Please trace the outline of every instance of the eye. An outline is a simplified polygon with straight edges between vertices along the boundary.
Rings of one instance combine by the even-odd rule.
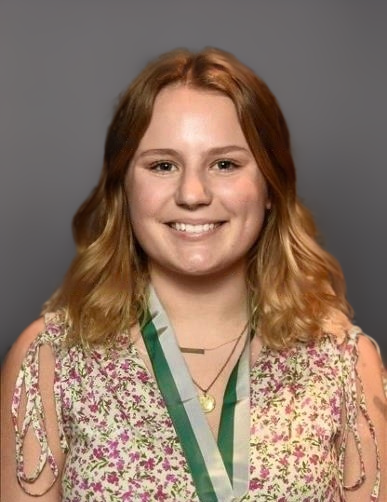
[[[215,166],[218,170],[223,171],[230,171],[236,169],[240,165],[235,162],[231,160],[227,159],[223,159],[216,162]]]
[[[150,170],[155,172],[164,173],[168,173],[173,171],[176,170],[176,166],[172,163],[167,161],[159,161],[150,165]]]

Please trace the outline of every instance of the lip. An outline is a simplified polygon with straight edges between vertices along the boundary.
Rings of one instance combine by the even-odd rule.
[[[188,239],[197,239],[213,235],[214,233],[218,231],[221,226],[225,223],[225,221],[211,222],[207,220],[202,223],[186,223],[181,221],[171,222],[167,223],[168,228],[176,235],[183,238]],[[191,226],[205,226],[210,225],[214,228],[207,228],[202,231],[188,231],[184,228],[185,229],[176,228],[176,225],[180,226],[181,224]]]
[[[183,218],[185,219],[177,219],[164,222],[169,226],[176,223],[180,223],[188,225],[200,225],[211,224],[218,225],[226,222],[224,221],[226,220],[219,220],[203,219],[199,219],[193,220]]]

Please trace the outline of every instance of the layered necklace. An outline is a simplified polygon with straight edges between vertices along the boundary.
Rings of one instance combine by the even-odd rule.
[[[205,413],[209,413],[213,411],[216,406],[216,402],[215,397],[211,394],[209,392],[212,387],[218,379],[226,367],[234,353],[239,342],[246,331],[249,323],[246,323],[240,335],[233,340],[223,343],[215,347],[209,348],[196,348],[180,347],[180,351],[183,353],[200,354],[204,354],[209,351],[215,350],[234,341],[234,344],[230,353],[222,366],[208,386],[205,388],[200,385],[193,377],[191,377],[193,382],[202,393],[199,397],[199,401],[202,408]]]
[[[206,407],[214,409],[216,405],[214,398],[207,393],[223,371],[236,349],[238,343],[246,329],[237,337],[227,361],[207,388],[203,388],[193,381],[179,347],[171,324],[161,303],[151,285],[149,297],[148,310],[141,321],[141,331],[145,346],[161,393],[185,455],[196,489],[197,494],[201,502],[229,502],[239,500],[248,493],[249,473],[250,413],[250,369],[249,365],[250,337],[247,337],[242,353],[229,378],[224,395],[218,437],[216,442],[205,416]],[[205,399],[199,398],[195,386],[201,390]]]

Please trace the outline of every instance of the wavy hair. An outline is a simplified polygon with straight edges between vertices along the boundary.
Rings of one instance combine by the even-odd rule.
[[[136,241],[131,228],[125,186],[126,173],[132,158],[150,122],[154,101],[161,89],[174,84],[186,85],[196,89],[216,91],[229,97],[235,105],[241,126],[251,150],[267,183],[272,206],[258,240],[249,253],[247,279],[252,325],[259,329],[265,343],[274,348],[290,346],[297,340],[307,341],[320,335],[331,312],[338,311],[350,316],[351,310],[346,300],[343,274],[337,261],[318,244],[316,228],[311,215],[298,199],[296,193],[296,177],[287,125],[276,99],[263,81],[250,69],[229,53],[215,48],[206,48],[197,54],[185,49],[178,49],[164,54],[147,65],[120,97],[106,137],[103,170],[97,186],[75,214],[73,221],[73,231],[77,252],[61,287],[45,304],[44,310],[63,309],[70,327],[70,343],[107,343],[134,324],[145,308],[147,287],[149,280],[146,257]]]

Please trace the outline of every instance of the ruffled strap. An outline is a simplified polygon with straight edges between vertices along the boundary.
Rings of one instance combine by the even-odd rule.
[[[366,402],[363,385],[357,371],[358,349],[357,343],[359,335],[362,334],[361,329],[355,326],[349,331],[342,354],[342,359],[344,371],[343,391],[345,410],[345,422],[341,441],[339,449],[339,470],[340,476],[344,490],[353,491],[357,489],[364,483],[366,475],[360,434],[358,428],[359,415],[361,414],[365,420],[371,437],[375,446],[376,464],[376,475],[370,500],[377,501],[380,484],[380,474],[381,468],[379,451],[376,439],[375,429],[368,412]],[[350,485],[344,485],[344,472],[346,448],[350,435],[353,437],[355,444],[360,466],[358,477],[354,483]]]
[[[17,378],[12,402],[11,411],[16,437],[16,472],[18,481],[23,491],[32,496],[40,496],[48,492],[56,480],[59,474],[58,466],[48,442],[43,402],[39,386],[39,362],[40,348],[44,345],[49,345],[55,354],[55,348],[53,342],[53,334],[46,330],[38,335],[27,351]],[[25,471],[24,452],[24,445],[27,434],[31,428],[40,446],[40,451],[37,465],[32,474],[27,475]],[[67,446],[61,418],[60,395],[58,386],[60,366],[59,358],[55,356],[54,391],[55,403],[58,425],[60,447],[67,452]],[[47,462],[53,475],[53,480],[42,493],[32,493],[24,484],[30,485],[38,479],[45,466]],[[25,414],[20,428],[19,426],[19,418],[21,399],[23,388],[25,389],[25,397],[26,405]]]

